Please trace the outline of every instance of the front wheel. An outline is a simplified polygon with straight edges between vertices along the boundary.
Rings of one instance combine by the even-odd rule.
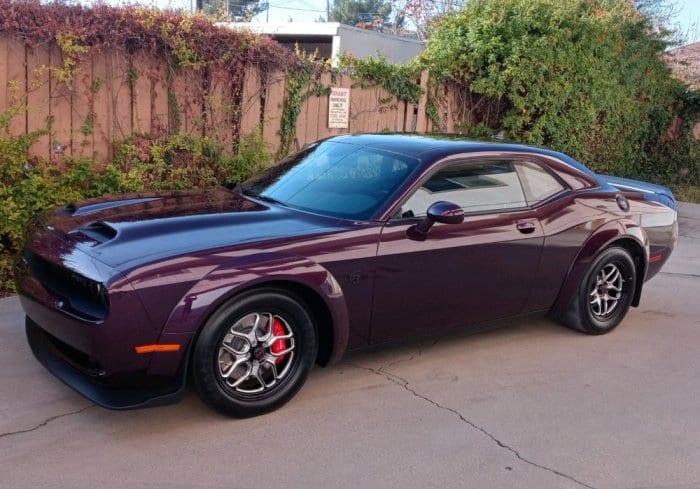
[[[632,258],[627,250],[617,247],[612,247],[606,249],[593,261],[577,291],[576,297],[559,318],[565,325],[589,334],[604,334],[613,330],[624,318],[631,304],[636,288],[636,269]]]
[[[200,396],[209,406],[226,415],[237,417],[250,417],[277,409],[293,397],[305,381],[316,356],[317,344],[314,325],[311,316],[302,302],[293,296],[281,291],[269,289],[257,291],[232,299],[215,312],[205,325],[195,345],[193,355],[193,377],[195,388]]]

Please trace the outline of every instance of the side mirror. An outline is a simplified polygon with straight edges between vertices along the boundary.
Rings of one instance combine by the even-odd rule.
[[[417,224],[408,229],[408,236],[412,239],[423,241],[435,222],[447,224],[458,224],[464,221],[464,212],[461,207],[453,203],[445,201],[439,201],[432,204],[427,211],[427,217]]]
[[[458,224],[463,222],[464,218],[464,212],[461,207],[453,203],[445,201],[439,201],[432,204],[427,211],[427,218],[432,221],[447,224]]]

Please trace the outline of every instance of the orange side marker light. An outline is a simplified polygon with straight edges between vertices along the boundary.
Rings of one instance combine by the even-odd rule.
[[[181,347],[181,344],[152,344],[148,345],[136,346],[135,349],[136,353],[141,354],[157,352],[170,352],[179,351]]]

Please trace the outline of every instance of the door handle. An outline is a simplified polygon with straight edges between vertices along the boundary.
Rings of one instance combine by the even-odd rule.
[[[534,222],[530,221],[526,221],[522,222],[518,222],[516,225],[516,229],[523,234],[530,234],[534,232],[536,227]]]

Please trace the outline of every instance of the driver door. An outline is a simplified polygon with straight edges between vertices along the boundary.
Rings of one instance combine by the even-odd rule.
[[[424,181],[404,203],[382,230],[377,255],[373,309],[371,325],[371,342],[376,343],[420,333],[468,325],[515,315],[522,311],[538,269],[543,243],[543,231],[534,211],[529,208],[513,160],[481,160],[452,161]],[[425,217],[428,207],[436,201],[449,201],[461,206],[466,213],[462,224],[434,224],[423,241],[408,231]]]

